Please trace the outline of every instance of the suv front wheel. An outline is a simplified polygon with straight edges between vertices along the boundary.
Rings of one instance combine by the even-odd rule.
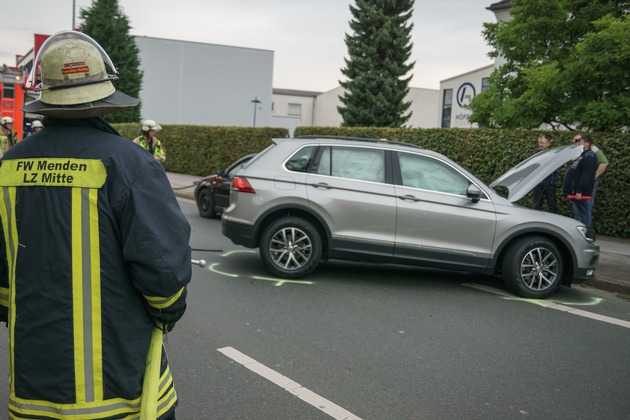
[[[507,288],[515,294],[528,298],[544,298],[552,294],[559,287],[563,272],[563,261],[560,253],[554,243],[544,237],[528,237],[519,240],[510,247],[505,256],[502,266],[503,278]]]
[[[322,240],[316,228],[308,221],[299,217],[283,217],[271,223],[264,231],[261,237],[260,248],[260,255],[267,268],[274,274],[283,278],[299,278],[305,276],[314,270],[320,261],[322,252]]]

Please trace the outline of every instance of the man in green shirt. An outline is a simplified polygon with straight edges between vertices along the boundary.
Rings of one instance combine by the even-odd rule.
[[[600,176],[604,173],[608,166],[609,162],[607,158],[603,152],[596,146],[592,144],[591,150],[594,152],[597,159],[597,167],[595,175],[595,181],[591,198],[592,199],[586,202],[589,208],[589,212],[592,214],[595,199],[598,188]],[[583,135],[580,133],[573,138],[573,143],[578,144],[582,139]]]

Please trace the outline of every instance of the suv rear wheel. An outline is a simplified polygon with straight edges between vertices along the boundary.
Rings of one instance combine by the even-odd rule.
[[[264,263],[273,274],[285,278],[297,278],[305,276],[314,270],[321,259],[322,247],[322,240],[316,228],[308,221],[299,217],[283,217],[271,223],[264,231],[261,237],[260,254]]]
[[[506,253],[502,266],[503,278],[507,288],[515,294],[529,298],[544,298],[552,294],[559,286],[563,273],[563,263],[561,255],[558,249],[550,240],[540,237],[528,237],[515,242]]]

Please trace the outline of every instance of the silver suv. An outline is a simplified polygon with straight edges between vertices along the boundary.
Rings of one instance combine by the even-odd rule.
[[[518,295],[531,298],[541,298],[551,295],[561,284],[568,285],[592,279],[599,256],[599,248],[591,231],[574,219],[523,207],[515,203],[556,168],[579,155],[581,151],[570,145],[538,153],[515,167],[493,183],[491,187],[504,186],[509,192],[506,199],[454,162],[442,155],[413,145],[379,140],[320,137],[273,140],[273,144],[250,161],[231,182],[231,203],[222,216],[222,233],[236,244],[251,248],[259,247],[262,260],[271,273],[284,278],[300,278],[312,272],[320,261],[330,259],[402,264],[495,274],[501,274],[507,288]]]

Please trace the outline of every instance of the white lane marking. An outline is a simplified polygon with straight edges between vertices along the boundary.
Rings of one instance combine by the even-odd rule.
[[[335,419],[342,420],[361,420],[361,418],[330,401],[320,396],[285,376],[258,362],[250,357],[231,347],[217,348],[217,350],[248,369],[286,390],[316,408],[322,411]]]
[[[509,299],[522,301],[553,309],[588,318],[627,328],[630,328],[630,322],[628,321],[602,315],[556,303],[538,299],[531,299],[521,298],[501,290],[473,283],[465,283],[461,285],[468,287],[499,295]]]

